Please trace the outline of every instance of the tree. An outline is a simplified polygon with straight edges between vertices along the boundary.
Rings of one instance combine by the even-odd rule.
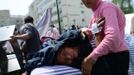
[[[133,13],[133,8],[131,2],[133,1],[129,0],[112,0],[112,2],[119,6],[123,11],[125,14],[132,13]]]

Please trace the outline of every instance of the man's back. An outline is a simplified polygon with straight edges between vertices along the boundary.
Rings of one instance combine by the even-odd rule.
[[[39,34],[35,27],[30,23],[26,23],[25,25],[21,27],[20,32],[20,34],[28,33],[27,34],[31,37],[27,40],[26,41],[27,48],[23,51],[29,54],[31,54],[39,50],[40,48],[40,39]]]

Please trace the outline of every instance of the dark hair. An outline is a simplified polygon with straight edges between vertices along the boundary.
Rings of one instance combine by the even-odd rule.
[[[56,27],[54,25],[50,25],[50,27]]]
[[[29,16],[28,16],[24,18],[24,22],[27,23],[32,23],[32,25],[34,21],[33,17]]]
[[[70,29],[75,30],[76,29],[75,25],[70,26],[73,27]]]

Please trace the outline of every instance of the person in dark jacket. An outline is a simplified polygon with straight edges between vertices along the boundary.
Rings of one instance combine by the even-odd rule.
[[[5,41],[0,41],[0,75],[6,75],[7,73],[8,65],[8,61],[5,50],[4,50],[3,46],[5,43]]]
[[[71,28],[71,30],[76,30],[77,29],[75,25],[72,25]]]
[[[82,36],[80,31],[78,30],[70,30],[68,31],[63,34],[56,40],[50,40],[48,45],[33,55],[32,59],[28,60],[25,67],[28,74],[30,74],[30,72],[34,69],[38,67],[45,66],[61,65],[65,65],[80,69],[81,69],[81,65],[84,58],[88,56],[92,51],[93,49],[90,43],[88,38],[87,37],[83,38],[83,36]],[[105,61],[104,59],[102,59],[98,60],[102,62],[97,62],[99,63],[95,64],[100,66],[96,66],[95,67],[93,75],[95,75],[94,73],[97,72],[101,71],[102,72],[106,71],[107,66],[104,66],[106,62]],[[100,65],[104,64],[103,65],[103,66]],[[99,67],[100,67],[102,68],[100,69]]]

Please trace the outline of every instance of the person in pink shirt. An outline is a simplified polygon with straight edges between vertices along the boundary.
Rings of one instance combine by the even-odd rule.
[[[124,13],[115,5],[111,3],[105,2],[107,1],[97,0],[82,0],[83,4],[88,8],[92,8],[91,9],[93,12],[94,13],[92,18],[89,24],[89,28],[88,26],[89,30],[92,26],[91,26],[98,17],[105,17],[105,23],[102,30],[99,34],[101,35],[101,39],[96,38],[96,41],[99,41],[99,43],[97,43],[97,46],[89,56],[84,59],[82,67],[82,72],[86,75],[91,75],[92,69],[95,62],[97,62],[98,59],[102,57],[105,57],[108,63],[110,70],[109,75],[128,75],[129,57],[129,55],[128,48],[124,39],[125,19]]]
[[[53,39],[57,39],[60,35],[59,31],[58,30],[54,25],[50,25],[50,27],[47,32],[46,31],[45,37],[49,37]]]

